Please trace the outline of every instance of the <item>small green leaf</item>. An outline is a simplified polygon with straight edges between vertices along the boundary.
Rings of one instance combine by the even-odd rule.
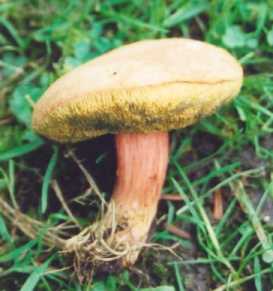
[[[14,92],[9,101],[9,105],[12,112],[19,121],[28,126],[30,126],[31,122],[32,114],[31,106],[27,98],[30,97],[30,99],[34,101],[38,99],[38,98],[42,93],[42,89],[39,87],[34,87],[31,85],[20,85],[22,86],[17,87]]]
[[[2,72],[4,77],[7,78],[8,78],[17,73],[21,73],[23,72],[23,68],[22,68],[27,62],[27,58],[24,56],[18,56],[14,53],[10,52],[4,53],[2,59],[0,63],[3,68]]]
[[[95,283],[92,287],[92,291],[107,291],[105,284],[102,282],[99,282]]]
[[[233,25],[235,26],[232,26],[228,27],[225,33],[222,38],[223,41],[226,46],[231,48],[242,47],[245,45],[246,40],[246,36],[244,32],[242,31],[241,27]]]
[[[74,47],[74,54],[76,58],[80,60],[84,60],[88,55],[90,52],[90,44],[86,41],[82,41],[77,43],[76,43]]]
[[[245,41],[247,42],[245,43],[248,48],[253,49],[257,48],[258,44],[258,39],[256,38],[249,38]]]

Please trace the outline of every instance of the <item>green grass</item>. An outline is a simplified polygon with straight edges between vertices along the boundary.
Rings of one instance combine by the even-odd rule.
[[[36,239],[31,240],[17,229],[18,221],[8,219],[12,214],[8,208],[0,214],[0,290],[78,290],[147,290],[198,290],[247,290],[267,291],[273,289],[273,43],[273,4],[272,0],[250,1],[199,0],[191,1],[136,0],[74,1],[31,1],[18,0],[14,1],[0,1],[0,196],[6,200],[15,212],[19,209],[33,219],[43,221],[44,225]],[[33,133],[31,129],[31,119],[32,105],[58,76],[78,65],[124,43],[150,38],[160,38],[167,36],[181,36],[201,39],[226,48],[239,59],[244,68],[245,82],[241,92],[234,102],[210,117],[202,120],[198,125],[172,133],[172,151],[164,193],[178,193],[185,199],[181,202],[162,201],[157,217],[158,223],[151,241],[167,246],[177,245],[175,250],[179,257],[161,249],[145,250],[134,268],[110,275],[96,274],[92,283],[80,284],[72,274],[71,262],[53,249],[49,250],[43,245],[42,237],[47,230],[62,223],[71,221],[71,216],[55,196],[52,180],[57,182],[76,219],[83,225],[88,224],[95,216],[97,205],[92,204],[85,177],[72,160],[67,157],[68,147],[52,144]],[[76,154],[92,174],[107,197],[111,191],[113,169],[111,165],[112,146],[100,145],[110,139],[104,138],[72,146]],[[212,214],[215,191],[221,191],[224,198],[224,214],[220,220],[215,220]],[[191,239],[181,238],[165,229],[165,223],[173,224],[191,234]],[[66,229],[71,235],[75,230]]]

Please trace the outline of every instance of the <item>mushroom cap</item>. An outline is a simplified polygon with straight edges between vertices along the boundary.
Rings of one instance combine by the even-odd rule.
[[[47,137],[62,142],[74,142],[109,133],[130,132],[166,131],[187,126],[197,121],[200,117],[208,115],[215,111],[221,104],[227,102],[239,92],[242,83],[243,73],[241,66],[227,51],[210,44],[195,40],[179,38],[169,38],[171,39],[150,40],[140,41],[115,49],[80,66],[66,74],[53,83],[35,105],[32,123],[34,130]]]

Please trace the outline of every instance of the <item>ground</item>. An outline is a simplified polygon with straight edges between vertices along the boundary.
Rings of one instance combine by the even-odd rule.
[[[273,243],[273,33],[273,1],[226,1],[222,0],[210,1],[117,0],[113,1],[47,1],[1,0],[0,5],[0,208],[0,290],[96,290],[216,290],[249,290],[268,291],[273,289]],[[134,268],[113,272],[113,267],[95,272],[89,282],[80,282],[84,275],[73,271],[73,261],[55,248],[48,248],[42,240],[49,232],[65,237],[78,232],[75,222],[83,227],[95,219],[100,205],[85,170],[93,177],[102,193],[109,199],[114,180],[115,166],[115,155],[112,135],[72,145],[59,145],[34,134],[31,129],[32,105],[58,76],[78,65],[124,43],[150,38],[159,38],[167,36],[188,37],[204,40],[228,49],[243,65],[245,76],[244,85],[238,97],[214,115],[189,128],[170,133],[172,149],[164,193],[149,241],[160,246],[145,249]],[[38,229],[39,233],[33,240],[28,237]],[[174,194],[177,199],[173,202],[166,194]],[[66,205],[72,213],[67,213]]]

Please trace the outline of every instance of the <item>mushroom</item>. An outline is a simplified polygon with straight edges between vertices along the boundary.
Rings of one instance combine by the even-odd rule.
[[[35,104],[33,116],[33,128],[39,133],[49,138],[63,143],[67,142],[72,143],[106,134],[115,134],[117,160],[116,181],[110,203],[104,216],[92,225],[67,241],[66,250],[83,254],[82,259],[102,262],[116,260],[123,266],[129,266],[135,263],[142,248],[145,244],[152,222],[155,216],[167,169],[169,149],[168,131],[189,126],[202,117],[211,114],[221,105],[231,100],[239,91],[242,83],[243,73],[240,64],[226,51],[213,45],[195,40],[179,38],[141,41],[120,47],[82,65],[63,76],[50,86],[39,101]]]

